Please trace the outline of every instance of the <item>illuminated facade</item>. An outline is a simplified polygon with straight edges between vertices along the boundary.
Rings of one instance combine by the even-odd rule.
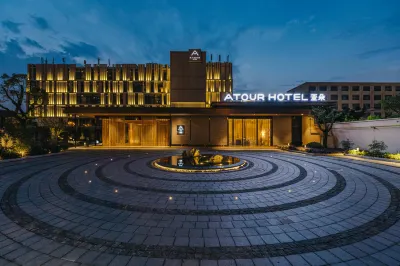
[[[117,64],[111,66],[104,64],[78,66],[74,64],[28,64],[27,93],[28,100],[34,97],[29,93],[35,88],[42,88],[47,92],[43,103],[30,110],[32,117],[67,117],[75,127],[75,139],[79,138],[91,141],[98,141],[105,146],[190,146],[194,145],[209,146],[268,146],[286,144],[291,142],[300,144],[318,140],[319,135],[310,117],[310,105],[301,94],[300,102],[292,102],[297,100],[297,94],[293,94],[293,99],[281,99],[286,102],[273,103],[247,102],[226,102],[227,95],[233,94],[232,62],[221,62],[220,56],[217,62],[207,61],[206,52],[199,49],[191,49],[187,51],[170,51],[170,65],[153,64]],[[281,95],[277,94],[276,99],[280,101]]]

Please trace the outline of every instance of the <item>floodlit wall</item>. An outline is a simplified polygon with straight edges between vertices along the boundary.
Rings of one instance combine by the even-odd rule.
[[[291,122],[292,117],[290,116],[284,117],[286,116],[277,116],[272,118],[273,124],[273,145],[286,145],[291,142],[292,142],[292,120]]]
[[[394,119],[385,119],[361,121],[337,123],[334,126],[332,130],[333,139],[333,143],[331,146],[341,147],[340,141],[350,139],[354,144],[354,148],[358,147],[361,149],[367,149],[369,144],[375,139],[379,141],[384,141],[388,148],[387,152],[395,152],[400,151],[400,142],[399,138],[400,134],[400,118],[396,118]]]

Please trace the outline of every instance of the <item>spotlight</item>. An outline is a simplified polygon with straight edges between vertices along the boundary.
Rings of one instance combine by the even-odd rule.
[[[293,191],[291,190],[290,188],[288,191],[289,193]]]
[[[169,200],[172,200],[174,198],[171,196],[169,196]]]
[[[92,181],[90,180],[88,181],[89,185]]]
[[[89,172],[86,170],[83,172],[86,174]]]
[[[95,166],[99,165],[97,164],[96,162]]]
[[[114,192],[117,193],[118,193],[118,189],[115,189]]]
[[[236,196],[233,198],[236,200],[238,200],[238,197]]]
[[[109,159],[112,161],[113,161],[113,159]]]

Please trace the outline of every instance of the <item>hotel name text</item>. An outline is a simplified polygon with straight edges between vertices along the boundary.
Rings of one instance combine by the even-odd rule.
[[[223,99],[224,102],[229,102],[233,101],[246,102],[248,101],[253,102],[276,101],[281,102],[285,101],[304,102],[313,102],[326,101],[325,94],[311,94],[307,95],[300,93],[290,93],[268,94],[258,93],[254,94],[250,93],[235,93],[231,94],[226,94]]]

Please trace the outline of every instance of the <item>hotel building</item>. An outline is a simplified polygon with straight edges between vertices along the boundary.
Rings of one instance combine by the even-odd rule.
[[[198,49],[191,49],[187,51],[170,51],[170,65],[153,64],[120,64],[112,65],[102,64],[78,66],[74,64],[28,64],[27,93],[28,100],[33,98],[31,92],[36,88],[43,88],[47,93],[43,103],[30,110],[32,117],[66,117],[76,123],[79,131],[84,125],[95,128],[95,139],[100,141],[105,146],[251,146],[270,146],[291,143],[301,144],[319,140],[320,136],[310,115],[311,103],[307,102],[280,101],[264,102],[223,102],[224,96],[233,94],[232,62],[221,62],[220,56],[217,62],[207,61],[207,53]]]
[[[299,93],[322,93],[326,95],[327,100],[338,103],[337,104],[338,111],[347,108],[356,110],[364,108],[368,113],[383,117],[385,116],[385,112],[381,105],[381,100],[386,99],[393,96],[400,95],[400,83],[377,83],[355,82],[306,82],[288,91],[292,93],[298,92]]]

